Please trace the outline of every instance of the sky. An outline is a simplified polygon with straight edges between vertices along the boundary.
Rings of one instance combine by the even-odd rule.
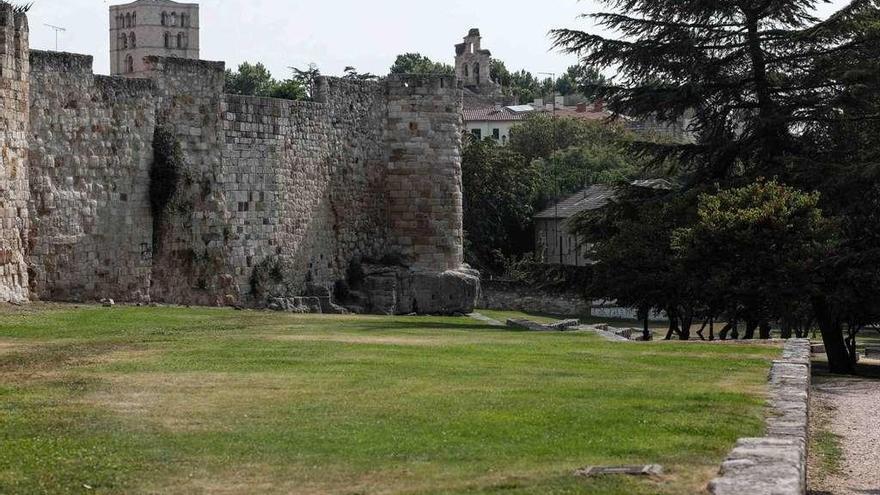
[[[453,64],[455,44],[460,42],[470,28],[479,27],[483,36],[483,48],[489,49],[512,70],[526,69],[534,73],[560,73],[577,62],[576,57],[552,51],[547,34],[550,29],[564,27],[595,31],[589,19],[579,19],[579,14],[599,11],[599,2],[591,0],[552,0],[548,2],[528,0],[200,0],[201,59],[226,61],[227,67],[235,67],[243,61],[263,62],[277,78],[288,77],[290,66],[303,67],[315,62],[324,74],[340,75],[346,66],[355,66],[359,71],[385,75],[399,53],[418,52],[435,60]],[[95,74],[109,73],[108,5],[129,2],[101,0],[33,0],[35,4],[29,14],[31,48],[55,50],[55,32],[44,24],[67,28],[60,36],[59,48],[63,51],[93,55]],[[826,15],[848,1],[834,0],[821,8],[820,15]]]

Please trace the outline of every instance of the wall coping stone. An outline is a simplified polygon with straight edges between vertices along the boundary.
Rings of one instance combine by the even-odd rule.
[[[769,379],[769,404],[771,411],[766,423],[766,437],[740,439],[721,467],[720,476],[708,484],[710,493],[717,495],[805,495],[807,487],[807,462],[809,426],[809,397],[811,378],[810,341],[802,338],[785,341],[782,359],[772,363]]]
[[[93,56],[87,55],[64,52],[36,50],[30,50],[29,59],[31,70],[76,72],[87,73],[91,74],[93,69]]]

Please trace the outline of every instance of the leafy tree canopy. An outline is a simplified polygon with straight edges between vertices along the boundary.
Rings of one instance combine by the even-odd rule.
[[[390,74],[418,74],[429,75],[433,74],[442,75],[454,75],[455,71],[453,67],[447,64],[432,61],[431,59],[418,53],[407,53],[398,56],[395,61],[390,70]]]
[[[307,92],[300,82],[295,79],[289,79],[281,81],[275,80],[268,69],[261,63],[252,64],[244,61],[235,72],[228,68],[226,74],[225,91],[230,94],[258,96],[297,100],[306,99]]]

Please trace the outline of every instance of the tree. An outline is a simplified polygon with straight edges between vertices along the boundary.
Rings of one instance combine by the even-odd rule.
[[[412,74],[435,75],[455,75],[455,69],[450,65],[439,62],[434,62],[429,58],[418,53],[407,53],[398,56],[390,69],[390,74]]]
[[[233,94],[268,97],[295,100],[305,99],[307,95],[303,86],[297,80],[289,79],[282,81],[276,81],[268,70],[262,63],[252,64],[244,62],[234,71],[227,69],[226,74],[225,89],[226,93]]]
[[[309,100],[314,98],[314,91],[317,80],[321,75],[320,70],[316,64],[310,63],[306,68],[302,69],[291,67],[290,68],[293,73],[292,79],[298,83],[303,87]]]
[[[690,226],[678,229],[672,235],[673,252],[688,272],[698,277],[701,298],[714,317],[723,312],[730,320],[747,322],[747,338],[751,338],[757,327],[772,321],[786,321],[789,327],[803,316],[797,313],[810,304],[812,297],[820,292],[820,278],[816,276],[823,259],[836,249],[837,231],[834,224],[824,217],[819,207],[820,193],[807,193],[774,181],[759,181],[747,186],[721,191],[715,194],[704,194],[699,197],[696,221]]]
[[[534,199],[540,185],[540,176],[538,170],[520,155],[506,147],[499,146],[489,139],[480,141],[469,137],[465,146],[462,159],[462,175],[464,199],[464,225],[468,247],[468,262],[483,269],[497,271],[502,269],[504,257],[526,251],[531,242],[531,224],[534,211]]]
[[[701,315],[702,303],[699,277],[689,271],[672,250],[672,233],[693,221],[693,193],[681,194],[671,191],[620,185],[617,189],[617,197],[608,207],[583,213],[573,218],[573,231],[585,239],[594,240],[593,255],[598,262],[594,267],[593,281],[586,289],[587,297],[612,299],[622,306],[637,308],[640,315],[647,320],[652,310],[666,311],[670,322],[667,340],[676,335],[683,340],[690,340],[693,321]]]
[[[230,69],[226,69],[226,74],[225,91],[230,94],[262,96],[268,96],[274,85],[274,80],[268,69],[261,63],[253,64],[245,62],[239,65],[238,69],[234,72]]]
[[[717,182],[723,187],[746,184],[760,177],[775,177],[806,190],[820,189],[817,177],[847,157],[828,153],[837,146],[832,139],[820,138],[845,122],[876,122],[880,116],[864,88],[872,88],[876,96],[876,71],[872,80],[866,67],[867,54],[876,52],[879,41],[877,3],[872,0],[856,0],[824,22],[812,17],[817,0],[712,2],[657,0],[602,0],[612,10],[591,16],[603,27],[620,35],[613,38],[567,29],[553,31],[555,46],[582,57],[584,66],[618,69],[617,84],[596,85],[592,92],[606,100],[611,110],[637,119],[656,118],[662,121],[676,121],[692,111],[691,127],[697,138],[695,143],[646,143],[661,157],[675,155],[686,180],[682,193]],[[849,372],[854,358],[844,342],[843,325],[860,312],[839,297],[848,282],[870,279],[875,267],[866,270],[851,263],[865,253],[857,252],[829,258],[866,277],[849,277],[846,270],[830,269],[823,293],[813,298],[812,306],[826,342],[832,371]],[[863,245],[868,234],[860,230],[848,245]],[[877,284],[869,292],[874,300],[880,300]],[[857,320],[880,318],[879,314],[862,314]],[[818,163],[816,156],[828,157],[826,163]],[[867,171],[868,164],[859,162],[860,171]],[[848,209],[842,206],[838,211],[845,215]],[[862,74],[854,83],[852,74]]]
[[[379,76],[369,73],[359,73],[355,67],[351,66],[347,66],[344,70],[344,74],[342,77],[343,79],[361,81],[370,81],[377,80]]]
[[[511,130],[509,147],[530,161],[539,158],[548,158],[558,151],[565,150],[574,146],[601,143],[619,142],[632,139],[632,136],[621,127],[606,122],[588,121],[570,118],[558,118],[546,113],[536,113],[528,116],[524,122],[516,126]]]
[[[555,91],[559,94],[565,96],[578,93],[590,96],[593,86],[603,86],[609,82],[607,78],[594,68],[581,65],[569,66],[565,74],[558,78],[555,84]]]
[[[637,157],[631,155],[623,142],[603,142],[599,141],[576,145],[553,153],[549,158],[539,158],[534,162],[543,177],[542,186],[539,196],[539,203],[542,207],[554,199],[568,196],[588,186],[596,184],[614,184],[634,179],[640,175],[643,168]]]

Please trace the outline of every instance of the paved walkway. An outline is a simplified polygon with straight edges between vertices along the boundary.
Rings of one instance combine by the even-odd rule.
[[[840,443],[844,454],[841,472],[822,480],[811,479],[812,495],[880,495],[880,380],[845,377],[817,377],[813,389],[813,417],[814,431],[817,426],[828,429],[841,438]]]

